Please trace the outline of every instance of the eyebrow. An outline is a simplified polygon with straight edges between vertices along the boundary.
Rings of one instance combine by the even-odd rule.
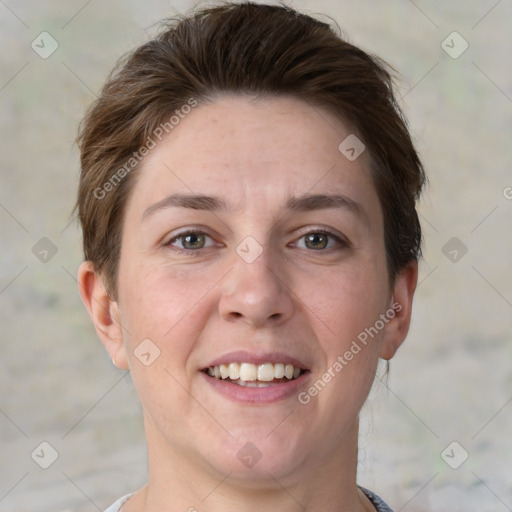
[[[362,221],[369,227],[370,221],[367,213],[360,203],[343,194],[307,194],[297,197],[292,197],[288,200],[287,205],[288,210],[303,212],[334,208],[343,209],[349,212]]]
[[[160,210],[166,209],[172,207],[176,207],[187,208],[197,210],[215,211],[222,210],[227,210],[227,204],[223,199],[213,196],[198,194],[172,194],[146,208],[142,216],[142,220],[143,220]]]
[[[342,208],[347,209],[358,215],[365,216],[365,213],[361,205],[349,197],[342,194],[306,194],[302,196],[290,198],[287,203],[287,209],[294,211],[307,211],[332,208]]]
[[[351,198],[342,194],[306,194],[302,196],[289,198],[286,204],[287,210],[292,211],[304,212],[325,209],[340,208],[345,209],[359,217],[369,225],[368,217],[362,206]],[[158,211],[173,207],[189,208],[189,209],[210,211],[229,210],[227,203],[220,197],[201,194],[184,194],[183,193],[170,195],[151,205],[145,210],[142,216],[143,221]]]

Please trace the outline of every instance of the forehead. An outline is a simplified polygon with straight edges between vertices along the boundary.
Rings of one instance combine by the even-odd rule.
[[[234,207],[247,204],[250,198],[258,200],[261,207],[287,200],[292,196],[310,193],[342,193],[355,201],[362,202],[371,210],[379,207],[369,168],[369,156],[364,152],[352,162],[339,149],[339,144],[352,134],[349,126],[327,111],[292,97],[277,97],[258,99],[247,96],[232,95],[218,97],[213,102],[199,105],[182,118],[169,134],[162,138],[145,158],[129,202],[139,211],[171,193],[200,193],[224,197]]]

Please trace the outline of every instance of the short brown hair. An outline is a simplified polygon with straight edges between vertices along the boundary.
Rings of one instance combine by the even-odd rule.
[[[226,3],[167,19],[159,35],[120,60],[108,79],[99,97],[90,108],[81,124],[78,139],[81,156],[81,173],[76,207],[82,227],[84,255],[105,278],[108,291],[115,298],[125,203],[137,175],[139,149],[147,144],[155,130],[192,100],[199,104],[209,102],[219,93],[252,94],[260,97],[287,95],[326,109],[344,120],[364,143],[372,160],[371,171],[383,212],[387,263],[390,279],[394,280],[398,272],[421,254],[421,229],[415,206],[426,178],[402,113],[393,93],[392,69],[377,57],[370,55],[346,41],[327,24],[284,5],[277,6],[247,2],[242,4]]]

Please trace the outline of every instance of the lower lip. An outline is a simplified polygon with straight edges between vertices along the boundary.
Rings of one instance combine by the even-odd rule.
[[[200,372],[208,384],[216,391],[230,399],[237,402],[249,404],[265,403],[273,403],[293,396],[297,396],[298,392],[298,388],[302,386],[310,372],[305,372],[297,378],[284,383],[275,384],[264,387],[247,387],[238,385],[225,380],[217,379],[208,375],[204,372]]]

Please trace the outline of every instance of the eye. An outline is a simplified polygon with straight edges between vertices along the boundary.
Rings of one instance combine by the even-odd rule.
[[[180,249],[185,250],[196,250],[201,249],[215,245],[215,243],[213,239],[204,233],[199,231],[190,231],[179,235],[170,240],[167,245]]]
[[[296,241],[296,246],[300,248],[314,250],[318,251],[335,248],[336,246],[341,247],[348,247],[348,244],[337,235],[324,231],[313,231],[304,235]]]

